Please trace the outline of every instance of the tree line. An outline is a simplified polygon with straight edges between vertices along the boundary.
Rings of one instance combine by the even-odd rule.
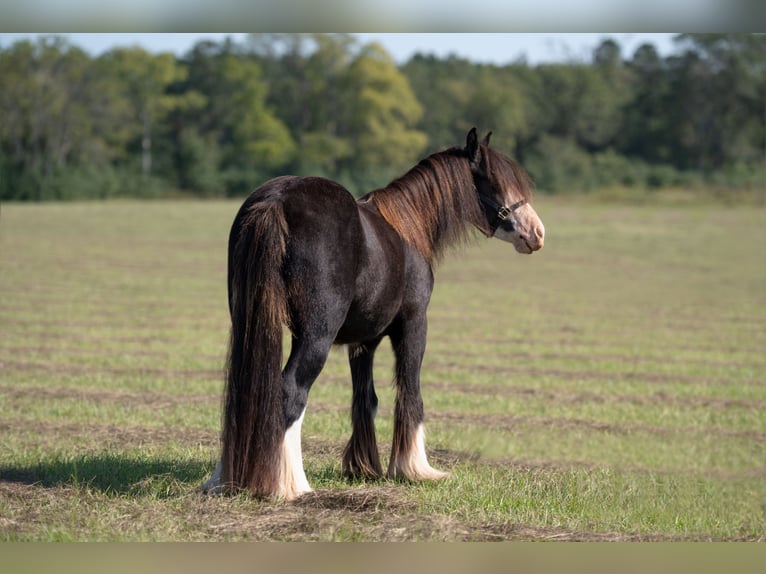
[[[471,125],[496,133],[492,143],[524,164],[542,192],[559,193],[617,186],[639,190],[672,186],[764,187],[766,176],[766,36],[754,34],[684,34],[676,37],[679,51],[662,58],[651,43],[626,56],[616,41],[607,39],[594,50],[591,61],[536,65],[520,61],[503,66],[474,63],[466,59],[417,54],[399,67],[379,44],[362,44],[349,34],[252,34],[242,41],[199,42],[181,58],[168,53],[154,54],[137,47],[116,48],[96,58],[59,36],[19,42],[0,50],[0,200],[37,200],[176,195],[229,196],[245,194],[271,176],[288,173],[330,176],[358,194],[382,185],[433,151],[462,143]]]

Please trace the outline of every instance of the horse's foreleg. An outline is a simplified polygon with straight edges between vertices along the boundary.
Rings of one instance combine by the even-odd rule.
[[[420,389],[420,370],[425,349],[427,324],[424,310],[422,315],[402,322],[391,331],[391,338],[396,358],[396,379],[397,393],[394,416],[394,432],[391,455],[388,471],[389,478],[405,478],[411,480],[435,480],[443,478],[448,474],[431,467],[427,459],[425,448],[424,412]]]
[[[352,435],[344,451],[342,462],[343,474],[348,477],[357,477],[376,479],[383,476],[376,439],[374,419],[377,411],[378,399],[375,393],[373,379],[373,357],[381,338],[379,338],[364,344],[350,345],[348,351],[352,377],[353,391],[351,415],[352,421]]]

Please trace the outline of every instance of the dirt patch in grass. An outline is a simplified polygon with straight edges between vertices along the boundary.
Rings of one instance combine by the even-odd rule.
[[[517,362],[525,360],[576,360],[594,362],[604,362],[609,361],[622,363],[626,365],[633,365],[647,363],[654,364],[658,362],[665,364],[689,365],[691,364],[712,367],[749,367],[766,369],[766,362],[754,360],[713,360],[709,359],[680,357],[665,352],[654,355],[638,355],[579,350],[567,352],[551,352],[513,351],[513,361]],[[485,360],[487,355],[487,351],[474,351],[457,348],[449,351],[429,351],[429,356],[436,357],[446,357],[452,360],[457,356],[464,357],[471,360]],[[523,343],[523,339],[519,339],[518,343]],[[548,341],[545,346],[551,346]]]
[[[471,337],[471,343],[476,344],[484,343],[494,346],[500,346],[511,349],[514,345],[537,346],[541,348],[562,347],[579,347],[601,348],[603,341],[570,336],[560,337],[533,338],[525,335],[524,337],[508,337],[504,338],[490,337]],[[642,349],[648,352],[655,352],[664,356],[668,355],[672,357],[672,351],[744,353],[758,355],[762,354],[762,348],[755,346],[750,347],[737,344],[715,343],[691,343],[684,341],[676,341],[671,344],[654,347],[643,345]],[[585,330],[574,326],[564,325],[559,331],[566,334],[570,333],[583,334]],[[586,353],[582,353],[577,356],[590,357],[591,350]],[[607,336],[610,334],[599,330],[599,336]],[[615,335],[622,335],[624,331],[616,331]],[[751,364],[747,363],[732,362],[732,364]],[[677,360],[683,363],[683,358]]]
[[[33,398],[43,400],[48,399],[75,400],[92,402],[98,404],[107,404],[112,403],[132,407],[150,407],[158,409],[177,407],[201,405],[215,406],[221,404],[222,398],[221,393],[196,393],[176,394],[156,392],[135,392],[93,389],[93,388],[66,387],[52,388],[36,386],[0,386],[0,396],[4,395],[10,399]],[[318,401],[314,401],[309,404],[309,413],[334,412],[341,412],[348,411],[349,407],[322,403]],[[381,412],[385,417],[391,414],[389,410],[383,408]],[[38,423],[19,422],[25,425]]]
[[[80,316],[95,316],[99,320],[77,320],[35,317],[10,317],[3,320],[8,324],[19,327],[29,327],[44,328],[49,332],[56,332],[64,334],[95,329],[110,329],[126,327],[134,328],[169,329],[179,329],[191,323],[197,325],[204,321],[211,321],[203,323],[212,328],[220,327],[220,323],[208,317],[215,317],[216,311],[199,307],[200,313],[191,314],[187,313],[177,313],[170,315],[157,316],[156,312],[150,309],[132,307],[130,313],[120,309],[93,309]],[[162,310],[167,313],[173,305],[163,305]]]
[[[755,399],[732,399],[715,397],[688,395],[676,395],[663,391],[640,395],[600,393],[559,389],[554,390],[510,385],[471,384],[430,381],[426,384],[426,388],[447,392],[457,392],[493,396],[510,396],[517,395],[538,398],[560,404],[602,403],[626,403],[638,405],[659,404],[678,407],[698,407],[722,409],[734,408],[755,409],[761,409],[766,406],[763,401]]]
[[[476,452],[457,451],[446,449],[433,449],[429,454],[429,459],[436,467],[447,470],[452,469],[459,464],[470,464],[480,466],[513,469],[523,472],[563,472],[575,469],[595,471],[608,469],[612,471],[627,473],[661,475],[669,476],[680,475],[726,480],[733,480],[759,478],[766,478],[766,465],[742,471],[733,472],[720,470],[667,469],[634,465],[608,466],[594,462],[579,460],[536,459],[517,457],[485,457]]]
[[[703,537],[633,533],[605,532],[581,532],[552,527],[537,527],[521,524],[506,523],[502,524],[487,524],[482,527],[483,541],[556,541],[579,542],[626,542],[715,541],[710,537]]]
[[[175,343],[173,337],[154,333],[141,335],[130,333],[121,335],[111,334],[96,334],[86,331],[44,331],[28,335],[40,341],[79,341],[89,343],[98,343],[111,342],[132,344],[136,344],[146,346],[159,343],[165,345]],[[10,336],[20,334],[8,329],[4,327],[4,332]]]
[[[92,508],[108,505],[105,520],[110,529],[121,532],[127,540],[168,527],[157,523],[174,522],[180,534],[173,538],[192,540],[305,541],[340,540],[372,540],[386,542],[422,541],[610,541],[707,540],[703,538],[609,532],[580,532],[562,528],[506,523],[465,522],[456,517],[437,514],[423,514],[408,496],[406,487],[391,485],[354,487],[339,491],[335,489],[319,489],[292,502],[250,500],[245,497],[210,497],[194,493],[184,494],[171,501],[141,500],[126,496],[107,496],[80,488],[65,486],[50,488],[0,481],[0,495],[12,511],[0,520],[0,534],[34,538],[36,533],[55,529],[63,523],[73,538],[87,540],[94,536],[87,514],[73,515],[70,510],[73,501]]]
[[[57,363],[47,363],[27,361],[13,361],[4,359],[0,361],[0,369],[7,373],[40,373],[56,375],[93,375],[136,376],[152,376],[170,379],[222,379],[222,369],[170,369],[146,367],[110,367],[83,365],[76,365]]]
[[[149,392],[134,392],[65,387],[53,388],[34,386],[15,387],[11,386],[0,386],[0,395],[5,395],[10,398],[34,397],[41,399],[73,399],[101,403],[116,403],[127,406],[150,406],[158,408],[166,408],[181,405],[214,404],[220,403],[221,397],[220,393],[186,394],[176,394]]]
[[[585,419],[546,417],[535,417],[504,414],[488,414],[476,415],[452,412],[435,412],[428,416],[429,420],[452,423],[474,424],[486,427],[509,431],[522,427],[545,427],[564,430],[578,429],[624,435],[635,433],[645,433],[666,436],[681,434],[688,434],[718,437],[729,437],[744,438],[760,443],[766,442],[766,433],[753,430],[741,430],[717,428],[696,427],[688,428],[672,428],[636,423],[627,423],[619,424],[602,422]]]
[[[164,446],[170,443],[207,448],[217,453],[219,446],[219,429],[207,429],[166,426],[122,426],[92,423],[59,423],[21,420],[17,419],[2,419],[0,423],[0,433],[7,436],[13,432],[29,442],[30,446],[55,450],[63,444],[74,444],[74,451],[80,454],[105,451],[109,449],[123,451],[149,445]],[[305,461],[324,460],[340,460],[345,444],[319,440],[312,438],[304,438],[302,448]]]
[[[579,370],[547,369],[531,367],[498,366],[488,365],[468,365],[456,362],[432,363],[429,367],[432,371],[438,372],[442,371],[477,372],[493,374],[502,374],[529,377],[539,377],[554,378],[564,380],[621,381],[636,381],[649,384],[683,384],[727,386],[738,385],[761,386],[762,382],[754,380],[750,381],[739,378],[708,377],[674,374],[664,374],[649,372],[609,372],[589,370]]]
[[[79,349],[68,347],[58,347],[47,345],[37,344],[39,345],[23,345],[4,347],[2,350],[13,356],[23,356],[31,354],[46,356],[44,355],[61,354],[74,357],[92,358],[103,357],[113,357],[115,353],[106,351],[100,346],[98,350],[90,349]],[[170,357],[170,353],[166,351],[153,351],[145,349],[125,349],[123,348],[119,350],[119,356],[130,357],[149,357],[158,360],[166,360]]]
[[[23,433],[35,447],[53,447],[68,442],[80,443],[83,448],[77,451],[99,451],[109,448],[123,450],[151,444],[162,446],[172,442],[176,443],[217,448],[219,435],[218,431],[181,427],[169,427],[121,426],[91,423],[61,423],[15,420],[0,420],[0,433]]]

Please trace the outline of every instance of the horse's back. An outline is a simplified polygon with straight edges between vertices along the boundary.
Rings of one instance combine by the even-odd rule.
[[[405,276],[405,245],[373,207],[363,202],[360,206],[348,190],[333,180],[317,177],[283,176],[267,182],[252,193],[241,210],[247,212],[247,206],[265,202],[280,202],[286,224],[286,251],[282,271],[288,292],[292,329],[315,335],[320,332],[332,333],[338,343],[350,343],[376,337],[384,331],[398,311],[404,294]]]
[[[356,201],[348,190],[338,183],[327,178],[303,176],[281,176],[269,180],[253,191],[243,203],[234,225],[235,229],[245,218],[246,214],[259,204],[270,203],[280,203],[287,224],[290,244],[299,247],[302,241],[316,241],[326,243],[334,238],[341,239],[338,235],[345,236],[362,233]]]
[[[350,192],[340,184],[332,180],[319,177],[296,177],[287,182],[283,190],[285,215],[291,230],[291,234],[295,233],[309,237],[314,235],[318,239],[328,239],[329,234],[345,234],[343,232],[360,233],[361,229],[356,201]]]

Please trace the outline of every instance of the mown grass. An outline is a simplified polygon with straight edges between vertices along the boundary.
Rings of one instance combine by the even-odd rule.
[[[312,392],[303,432],[306,472],[316,492],[291,503],[200,496],[196,491],[216,463],[223,365],[228,333],[225,279],[226,234],[239,202],[128,202],[2,206],[0,231],[0,540],[503,540],[526,539],[613,540],[763,540],[766,535],[766,361],[763,354],[766,341],[766,208],[715,204],[633,205],[541,197],[536,203],[547,227],[546,249],[531,257],[517,256],[508,245],[481,240],[448,256],[439,269],[429,316],[429,339],[422,380],[432,464],[451,471],[449,479],[435,484],[347,483],[340,475],[340,453],[349,432],[350,384],[344,349],[334,350]],[[391,354],[383,345],[375,369],[380,405],[378,431],[382,458],[386,463],[392,432]]]

